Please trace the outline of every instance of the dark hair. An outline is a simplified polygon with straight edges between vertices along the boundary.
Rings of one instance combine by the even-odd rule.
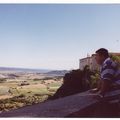
[[[104,48],[101,48],[97,50],[96,53],[100,55],[103,55],[105,57],[109,57],[109,55],[108,50]]]

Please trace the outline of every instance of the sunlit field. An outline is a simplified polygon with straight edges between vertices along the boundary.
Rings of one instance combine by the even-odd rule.
[[[40,74],[22,73],[22,75],[19,73],[7,73],[13,77],[9,78],[1,78],[0,81],[0,111],[8,111],[12,109],[16,109],[20,107],[26,106],[27,105],[31,105],[37,103],[39,103],[45,101],[48,97],[53,95],[62,84],[63,80],[62,77],[48,77],[42,74]],[[5,75],[7,75],[6,73]]]

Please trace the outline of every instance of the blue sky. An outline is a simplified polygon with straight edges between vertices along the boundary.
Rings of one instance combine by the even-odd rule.
[[[36,4],[38,5],[32,4],[26,5],[20,4],[14,5],[10,4],[8,5],[0,4],[0,62],[0,66],[15,67],[35,68],[56,69],[75,69],[79,67],[79,59],[87,56],[87,53],[91,54],[95,52],[99,48],[103,47],[107,48],[110,52],[120,52],[120,5],[105,5],[101,4],[97,5],[93,4],[63,4],[65,5],[59,4]]]

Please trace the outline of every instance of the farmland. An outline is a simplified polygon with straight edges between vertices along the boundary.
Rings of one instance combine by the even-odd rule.
[[[5,73],[0,73],[0,112],[4,111],[8,111],[13,109],[17,109],[21,107],[38,103],[43,102],[50,96],[52,96],[62,84],[63,82],[63,78],[60,76],[50,76],[46,74],[36,73],[32,73],[22,72],[24,73],[19,72],[15,73],[16,72],[3,72]]]

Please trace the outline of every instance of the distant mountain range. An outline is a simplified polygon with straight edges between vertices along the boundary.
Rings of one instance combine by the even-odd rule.
[[[53,70],[55,71],[51,71],[46,73],[47,75],[56,76],[63,76],[70,71],[64,70]]]
[[[6,71],[19,72],[27,72],[38,73],[42,73],[52,76],[53,75],[54,76],[58,76],[56,75],[62,76],[66,74],[66,73],[70,71],[64,70],[57,70],[43,69],[32,69],[24,68],[20,68],[6,67],[0,67],[0,71]]]
[[[21,68],[7,67],[0,67],[0,71],[8,71],[21,72],[34,72],[45,73],[50,71],[52,70],[44,69],[33,69],[25,68]]]

